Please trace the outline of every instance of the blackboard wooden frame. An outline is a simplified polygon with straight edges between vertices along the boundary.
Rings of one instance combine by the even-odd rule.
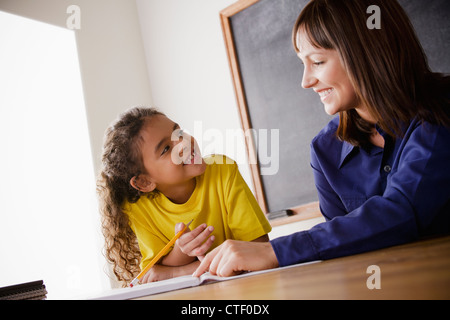
[[[231,28],[230,17],[259,1],[260,0],[241,0],[223,10],[220,13],[222,28],[230,67],[236,96],[237,100],[242,127],[244,131],[251,129],[251,126],[247,104],[240,74],[239,64],[234,45],[233,34]],[[260,177],[260,171],[256,161],[251,161],[250,167],[252,180],[255,190],[255,196],[259,204],[264,212],[267,212],[267,206]],[[246,145],[249,159],[256,159],[256,149],[254,140],[252,136],[246,136]]]
[[[220,12],[220,19],[232,77],[236,97],[239,111],[242,128],[246,132],[253,128],[251,123],[250,116],[243,84],[243,80],[241,76],[239,61],[236,52],[234,39],[231,22],[231,17],[253,5],[261,0],[240,0]],[[264,213],[269,214],[266,196],[263,185],[260,173],[260,169],[254,137],[250,135],[245,135],[246,145],[247,149],[252,180],[255,191],[255,196]],[[283,224],[319,217],[321,216],[318,201],[312,202],[285,209],[290,209],[293,214],[292,216],[280,218],[273,220],[268,216],[273,226]]]

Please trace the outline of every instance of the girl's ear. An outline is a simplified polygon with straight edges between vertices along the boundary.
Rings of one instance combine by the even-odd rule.
[[[130,185],[137,190],[146,193],[151,192],[156,189],[156,184],[147,177],[143,175],[137,175],[139,176],[135,176],[130,179]]]

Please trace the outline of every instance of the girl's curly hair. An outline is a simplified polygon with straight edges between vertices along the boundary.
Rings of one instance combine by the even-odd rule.
[[[155,115],[164,115],[154,108],[134,107],[121,114],[118,119],[105,132],[102,159],[102,168],[97,181],[97,191],[99,198],[102,228],[105,239],[105,256],[113,265],[113,271],[118,280],[127,283],[133,279],[140,271],[139,264],[141,259],[141,255],[136,237],[130,226],[128,217],[122,210],[122,206],[125,201],[136,202],[142,194],[130,185],[130,179],[144,172],[141,153],[137,141],[145,120]]]

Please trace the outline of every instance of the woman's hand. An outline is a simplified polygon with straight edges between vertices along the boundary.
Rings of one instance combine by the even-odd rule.
[[[278,261],[270,242],[250,242],[231,240],[227,240],[221,245],[206,255],[193,275],[194,276],[198,277],[209,269],[209,272],[214,275],[224,276],[232,276],[240,273],[244,271],[254,271],[274,268],[278,266]]]

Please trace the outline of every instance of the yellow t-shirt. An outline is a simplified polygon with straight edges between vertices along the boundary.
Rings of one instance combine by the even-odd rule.
[[[194,192],[185,204],[175,204],[160,192],[154,199],[143,196],[135,203],[126,202],[123,206],[123,211],[128,215],[131,227],[137,238],[142,256],[141,269],[145,267],[158,252],[168,243],[175,233],[175,225],[180,222],[186,223],[193,219],[190,229],[192,230],[203,223],[214,226],[213,234],[215,238],[211,250],[228,239],[251,241],[270,232],[271,227],[253,195],[240,174],[235,162],[222,155],[215,155],[205,159],[207,166],[205,172],[196,178],[196,186]]]

